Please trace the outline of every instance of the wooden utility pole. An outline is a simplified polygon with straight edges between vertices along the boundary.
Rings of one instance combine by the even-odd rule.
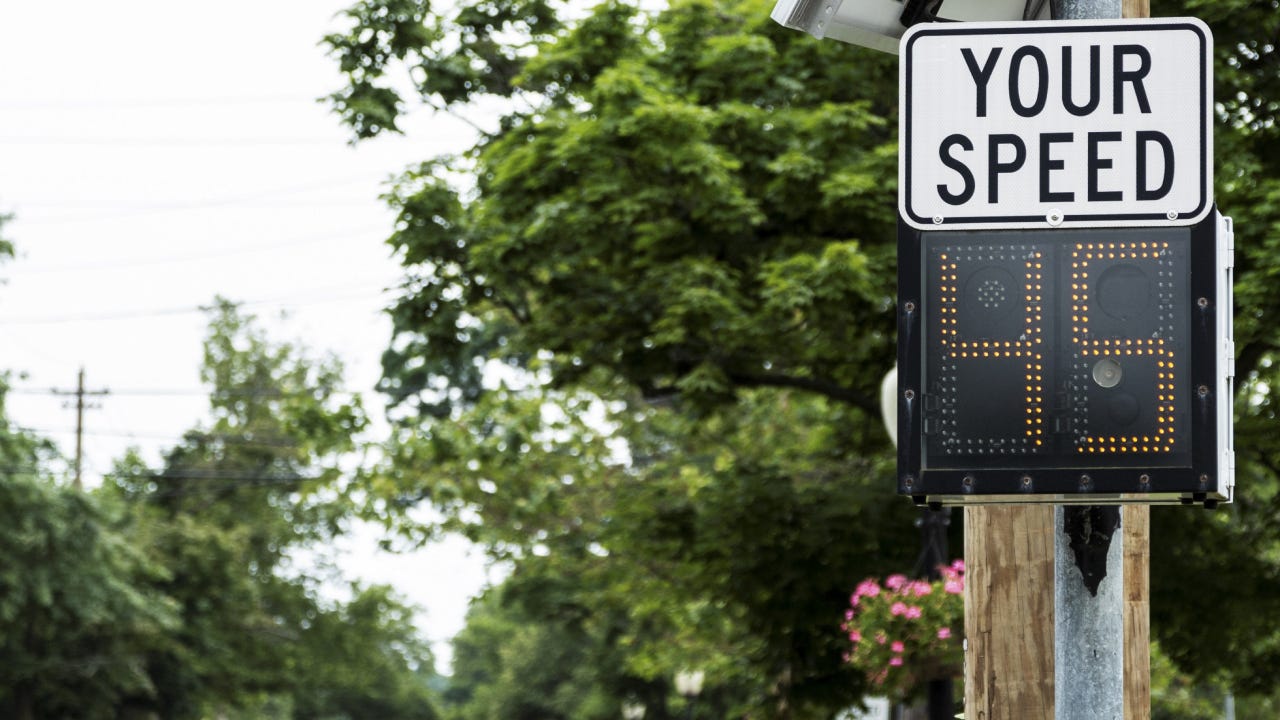
[[[1057,527],[1053,506],[975,506],[966,508],[964,537],[967,572],[965,591],[965,717],[971,720],[1052,720],[1055,716],[1055,536],[1063,530]],[[1150,720],[1149,595],[1149,507],[1131,506],[1121,509],[1123,664],[1123,712],[1125,720]],[[1121,18],[1149,18],[1149,0],[1121,0]]]
[[[1150,649],[1150,507],[1143,504],[1122,508],[1122,528],[1124,540],[1124,618],[1124,715],[1127,720],[1148,720],[1151,716]],[[1122,0],[1122,18],[1150,18],[1150,0]]]
[[[66,395],[75,397],[74,405],[67,405],[76,409],[75,447],[73,485],[76,489],[82,489],[83,440],[84,412],[87,406],[85,402],[85,396],[102,396],[108,394],[108,390],[86,391],[85,386],[85,372],[83,367],[79,369],[77,386],[74,391],[52,390],[54,395]]]
[[[1050,720],[1054,711],[1053,677],[1054,629],[1053,617],[1054,569],[1054,511],[1052,506],[990,506],[966,507],[964,538],[966,570],[965,594],[965,718],[975,720]]]

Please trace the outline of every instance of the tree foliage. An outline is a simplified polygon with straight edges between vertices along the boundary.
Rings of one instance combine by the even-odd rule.
[[[102,507],[77,490],[55,486],[42,468],[51,451],[47,443],[9,426],[0,397],[0,453],[6,466],[0,485],[0,554],[5,558],[0,574],[0,657],[0,714],[20,720],[38,717],[109,718],[133,696],[153,697],[158,689],[144,667],[146,654],[164,646],[177,621],[173,602],[154,588],[167,572],[146,559],[118,530],[118,514]]]
[[[125,458],[109,478],[106,492],[132,506],[132,540],[169,573],[156,587],[175,602],[180,623],[169,644],[149,654],[146,665],[156,687],[155,696],[138,702],[163,718],[180,718],[253,709],[256,716],[348,718],[435,718],[425,682],[432,671],[431,655],[413,629],[413,612],[384,588],[357,588],[350,603],[336,604],[319,599],[319,577],[294,562],[300,552],[320,553],[319,543],[336,537],[350,514],[342,467],[366,421],[358,397],[341,392],[341,365],[333,358],[315,359],[295,344],[272,342],[252,319],[222,299],[211,308],[202,375],[210,387],[210,424],[187,432],[182,442],[166,453],[162,469],[150,470],[136,457]]]
[[[569,22],[547,20],[548,4],[484,3],[443,14],[420,4],[414,10],[432,41],[400,55],[418,97],[461,113],[466,102],[505,98],[513,109],[462,158],[429,160],[407,172],[390,195],[400,217],[392,243],[404,257],[407,277],[393,315],[398,336],[384,358],[384,386],[406,421],[384,469],[371,480],[376,512],[394,514],[426,498],[446,514],[444,526],[462,529],[517,565],[510,592],[534,618],[596,638],[597,662],[615,662],[623,670],[605,684],[617,697],[644,696],[655,713],[666,704],[672,672],[683,666],[705,666],[719,689],[733,689],[720,707],[788,716],[848,705],[858,697],[862,680],[842,663],[837,627],[854,578],[908,568],[917,553],[910,506],[891,500],[876,390],[894,355],[892,301],[894,114],[865,87],[892,88],[895,72],[888,59],[869,55],[849,63],[847,49],[810,42],[771,23],[765,4],[694,1],[654,14],[622,2],[607,2]],[[388,19],[404,16],[408,3],[373,12],[365,2],[352,9],[353,28],[328,42],[352,81],[346,94],[388,99],[375,115],[384,129],[399,107],[385,48],[401,48],[410,34]],[[485,17],[486,40],[504,46],[488,56],[470,49],[475,12]],[[340,95],[338,108],[359,136],[372,129]],[[451,181],[460,169],[474,179],[474,188],[460,192]],[[384,37],[376,58],[361,58],[374,36]],[[469,74],[459,95],[453,70],[463,64]]]
[[[212,309],[203,374],[210,387],[210,423],[192,430],[166,454],[161,469],[151,469],[135,452],[120,460],[102,488],[90,493],[56,484],[52,470],[59,464],[51,444],[8,423],[0,385],[0,632],[0,716],[16,718],[290,718],[435,720],[433,658],[416,625],[414,610],[388,588],[351,585],[349,601],[324,600],[321,585],[339,580],[322,562],[313,569],[297,561],[302,552],[323,558],[322,543],[341,533],[353,510],[345,488],[357,436],[366,422],[358,397],[340,392],[341,366],[331,358],[315,359],[298,346],[270,341],[253,319],[222,300]]]

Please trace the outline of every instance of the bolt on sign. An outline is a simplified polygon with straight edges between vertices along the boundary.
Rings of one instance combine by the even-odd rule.
[[[901,40],[902,108],[899,221],[899,492],[929,504],[1012,502],[1100,503],[1206,503],[1230,501],[1234,484],[1231,407],[1234,355],[1231,290],[1234,227],[1212,206],[1210,37],[1208,29],[1194,18],[1144,22],[962,23],[915,26]]]

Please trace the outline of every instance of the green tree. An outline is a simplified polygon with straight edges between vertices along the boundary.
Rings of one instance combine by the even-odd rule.
[[[305,628],[292,672],[298,685],[291,693],[294,709],[292,717],[331,720],[434,720],[438,718],[430,685],[434,672],[434,659],[416,624],[415,612],[387,586],[360,587],[355,585],[351,601],[314,614],[310,626]]]
[[[498,592],[491,592],[488,597],[479,599],[469,612],[467,626],[454,640],[454,672],[445,699],[452,720],[485,720],[492,717],[513,720],[558,720],[619,717],[618,708],[608,693],[602,692],[600,675],[609,673],[610,668],[596,662],[601,656],[599,640],[578,623],[553,623],[544,618],[521,612],[518,605],[504,605]]]
[[[12,424],[5,409],[10,376],[0,373],[0,558],[0,686],[0,715],[21,720],[43,717],[88,718],[125,717],[124,697],[153,695],[156,689],[144,671],[145,654],[165,645],[175,621],[172,604],[150,586],[165,573],[130,546],[117,530],[119,511],[54,482],[51,467],[59,458],[50,442]],[[0,237],[0,260],[12,258],[13,244]],[[0,214],[0,229],[11,217]]]
[[[1275,519],[1280,511],[1280,440],[1274,432],[1276,417],[1272,390],[1280,379],[1275,361],[1280,342],[1280,328],[1268,320],[1280,313],[1276,229],[1280,227],[1280,130],[1276,126],[1280,80],[1274,42],[1280,22],[1271,3],[1259,0],[1182,0],[1152,6],[1160,14],[1197,16],[1209,24],[1214,32],[1215,97],[1220,109],[1214,140],[1217,203],[1236,222],[1236,420],[1237,502],[1219,513],[1188,513],[1175,509],[1157,509],[1152,516],[1152,628],[1166,654],[1201,684],[1225,681],[1239,693],[1273,693],[1280,668],[1280,629],[1271,623],[1253,624],[1245,618],[1276,617],[1280,610],[1280,536]],[[1205,623],[1206,611],[1223,621]]]
[[[176,620],[172,604],[153,585],[164,577],[164,570],[148,562],[116,529],[119,515],[78,490],[55,486],[46,467],[54,452],[47,442],[12,427],[4,414],[3,394],[0,390],[0,453],[4,468],[0,477],[0,554],[4,559],[0,578],[0,712],[5,717],[28,720],[40,717],[93,718],[118,717],[112,708],[124,708],[129,697],[153,697],[158,690],[145,671],[146,654],[165,647]]]
[[[889,445],[879,424],[878,383],[893,359],[893,183],[893,106],[867,97],[890,97],[896,73],[890,59],[867,55],[849,63],[847,49],[814,42],[773,25],[764,3],[683,2],[655,15],[612,1],[563,26],[543,3],[486,3],[436,15],[423,3],[360,3],[351,34],[328,39],[352,83],[336,100],[358,135],[388,128],[396,106],[382,73],[398,60],[412,66],[419,96],[441,105],[496,95],[512,99],[514,109],[463,159],[430,161],[406,173],[391,196],[401,218],[392,243],[403,253],[409,277],[393,314],[398,336],[385,357],[385,384],[408,424],[378,493],[388,511],[426,497],[501,556],[575,591],[572,606],[600,621],[622,614],[629,671],[654,682],[686,664],[714,665],[717,681],[743,688],[735,702],[789,715],[807,708],[841,707],[857,697],[860,681],[842,665],[836,628],[853,582],[865,575],[909,568],[915,555],[911,507],[891,498],[884,463]],[[505,362],[531,374],[503,388],[484,383]],[[449,181],[459,168],[473,174],[476,192],[459,196]],[[601,403],[613,434],[582,420],[592,402]],[[561,404],[567,421],[548,422],[546,403]],[[635,460],[626,467],[612,458],[619,442]],[[376,112],[367,108],[375,96],[391,101]]]
[[[187,432],[183,441],[166,453],[162,468],[153,471],[134,455],[123,460],[107,479],[105,492],[133,506],[132,540],[169,572],[157,588],[177,603],[180,622],[171,645],[148,655],[146,668],[158,692],[143,703],[161,717],[178,718],[242,712],[297,718],[431,718],[435,715],[425,691],[432,661],[412,625],[412,612],[383,588],[365,589],[344,605],[322,602],[318,593],[323,576],[310,573],[293,560],[304,551],[324,559],[321,544],[339,534],[352,511],[345,484],[366,419],[358,396],[341,391],[342,370],[336,358],[312,358],[304,347],[271,341],[253,319],[222,299],[211,310],[201,375],[210,388],[210,423]]]

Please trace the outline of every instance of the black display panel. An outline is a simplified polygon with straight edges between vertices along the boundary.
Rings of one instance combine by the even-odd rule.
[[[925,309],[924,425],[926,468],[1185,466],[1190,465],[1189,422],[1190,379],[1178,366],[1187,359],[1188,230],[1154,232],[1148,230],[1072,231],[1046,233],[1000,233],[995,244],[989,234],[938,232],[924,235],[926,304]]]
[[[898,492],[928,503],[1011,502],[1209,502],[1229,498],[1233,471],[1230,460],[1230,228],[1220,240],[1217,214],[1191,227],[973,231],[921,231],[899,223]]]

